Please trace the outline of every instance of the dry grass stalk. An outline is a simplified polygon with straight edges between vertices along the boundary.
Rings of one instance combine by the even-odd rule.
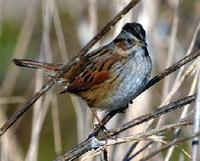
[[[180,122],[168,125],[166,125],[158,129],[154,129],[144,132],[136,134],[129,136],[123,137],[119,137],[115,139],[108,139],[105,141],[96,140],[100,146],[100,147],[97,146],[99,145],[96,145],[96,149],[98,147],[95,151],[93,151],[90,153],[86,154],[86,157],[89,158],[94,156],[100,153],[98,152],[100,151],[105,148],[105,147],[128,142],[138,141],[138,140],[142,141],[146,140],[148,141],[163,142],[162,139],[162,137],[159,137],[159,136],[169,132],[176,129],[176,128],[180,128],[185,126],[192,125],[193,122],[191,121],[180,121]],[[64,158],[62,159],[58,159],[58,161],[64,161]],[[65,158],[67,161],[68,159]]]

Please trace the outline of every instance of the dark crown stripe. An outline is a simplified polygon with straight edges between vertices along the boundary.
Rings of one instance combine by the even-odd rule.
[[[141,24],[137,23],[133,22],[135,23],[128,23],[124,25],[123,30],[124,30],[129,33],[130,33],[135,36],[140,40],[145,40],[145,32]]]

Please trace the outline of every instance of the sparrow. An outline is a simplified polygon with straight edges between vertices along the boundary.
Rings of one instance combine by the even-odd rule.
[[[88,105],[96,115],[95,110],[104,110],[111,111],[115,110],[122,109],[129,103],[144,89],[147,84],[149,80],[152,69],[152,62],[147,49],[146,36],[145,31],[141,24],[135,22],[131,23],[126,23],[117,37],[112,41],[106,45],[99,48],[89,53],[76,57],[76,61],[64,74],[56,83],[63,85],[64,89],[61,93],[71,93],[76,95],[82,98]],[[56,64],[37,61],[22,59],[13,59],[14,63],[18,66],[33,68],[42,70],[45,76],[50,78],[55,76],[57,72],[63,69],[64,65],[62,64]],[[75,61],[75,58],[70,61]]]

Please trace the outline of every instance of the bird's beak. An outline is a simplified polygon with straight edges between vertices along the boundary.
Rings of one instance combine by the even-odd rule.
[[[149,45],[144,41],[142,41],[141,44],[142,47],[145,47]]]
[[[137,42],[137,46],[140,47],[145,47],[149,45],[145,42],[146,41],[141,40]]]

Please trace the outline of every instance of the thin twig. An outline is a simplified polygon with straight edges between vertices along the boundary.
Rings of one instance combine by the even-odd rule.
[[[138,142],[134,142],[130,147],[128,150],[128,151],[124,157],[122,161],[127,161],[129,159],[127,158],[131,158],[128,156],[132,155],[131,154],[138,144]]]
[[[165,145],[161,148],[149,154],[145,157],[140,160],[141,161],[146,161],[156,155],[162,151],[163,151],[169,148],[174,145],[187,141],[195,137],[200,136],[200,133],[196,133],[198,134],[195,134],[189,137],[186,137],[182,139],[180,139],[174,142],[169,143],[171,144]]]
[[[129,136],[113,139],[107,139],[106,141],[106,145],[108,146],[112,145],[117,144],[128,142],[130,142],[134,140],[140,140],[145,139],[154,140],[154,137],[162,135],[165,133],[167,133],[175,129],[190,125],[194,124],[193,123],[193,121],[189,121],[191,120],[187,121],[181,121],[177,123],[174,123],[169,125],[165,125],[159,128],[160,129],[155,128],[157,129],[152,129],[147,131],[132,135],[133,136]]]
[[[168,68],[164,71],[158,75],[154,77],[154,78],[150,80],[146,87],[143,91],[149,88],[153,85],[157,83],[162,79],[171,73],[175,71],[185,64],[196,58],[200,55],[200,50],[196,50],[198,51],[194,51],[190,54],[186,56],[182,59]]]
[[[192,75],[196,68],[197,62],[198,64],[198,59],[196,59],[184,72],[184,74],[182,71],[181,77],[180,75],[179,79],[175,80],[175,81],[172,88],[170,90],[168,94],[162,102],[161,105],[166,105],[176,93],[181,86],[188,77]],[[193,92],[189,94],[195,93]]]
[[[113,132],[113,136],[118,134],[128,129],[136,126],[140,124],[148,121],[154,118],[157,118],[167,113],[175,110],[184,106],[185,105],[189,104],[195,101],[196,97],[196,95],[192,95],[181,99],[168,104],[168,105],[158,108],[154,111],[149,114],[145,115],[143,115],[135,119],[134,119],[127,123],[123,125],[121,126],[123,127],[113,129],[112,132]]]
[[[129,161],[133,159],[135,157],[142,152],[147,148],[154,142],[152,141],[148,143],[135,153],[124,161]]]

